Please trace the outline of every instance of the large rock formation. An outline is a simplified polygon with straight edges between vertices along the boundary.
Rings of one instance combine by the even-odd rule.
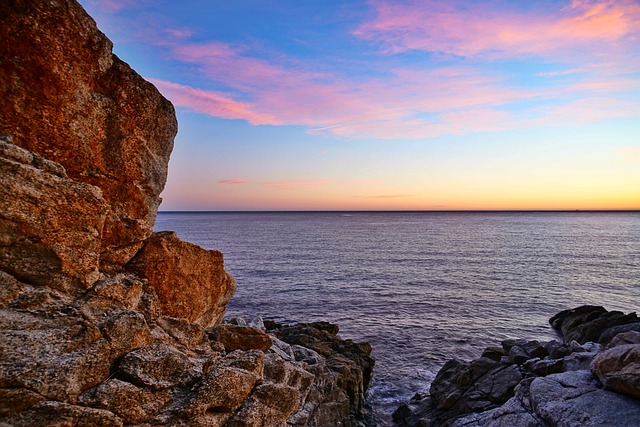
[[[126,263],[138,250],[151,233],[160,201],[159,195],[165,185],[168,161],[177,127],[173,106],[156,89],[111,52],[112,44],[96,27],[95,23],[76,2],[64,0],[46,1],[0,1],[0,96],[3,101],[0,107],[0,135],[12,135],[15,144],[62,165],[71,179],[101,188],[106,205],[101,208],[107,216],[101,238],[100,259],[103,269],[116,269]]]
[[[288,344],[262,326],[221,325],[226,304],[236,288],[234,279],[224,271],[222,254],[181,241],[173,232],[151,233],[177,125],[172,106],[158,91],[111,53],[111,43],[96,27],[95,23],[74,0],[1,1],[0,6],[0,96],[0,180],[0,424],[15,426],[71,425],[78,426],[208,426],[361,425],[364,414],[363,399],[371,374],[370,347],[339,339],[335,326],[301,326],[296,339],[323,350]]]
[[[468,363],[453,359],[440,370],[431,386],[429,394],[418,394],[395,412],[394,419],[402,426],[493,427],[504,426],[544,427],[549,426],[640,426],[640,380],[639,365],[640,343],[639,320],[635,313],[625,314],[595,306],[583,306],[572,310],[563,311],[550,319],[550,323],[563,334],[564,342],[553,341],[546,343],[523,340],[505,340],[500,347],[488,347],[480,358]]]

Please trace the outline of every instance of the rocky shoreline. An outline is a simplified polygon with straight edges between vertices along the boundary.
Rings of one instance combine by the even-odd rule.
[[[370,346],[340,339],[337,326],[324,323],[278,325],[268,322],[222,324],[226,305],[236,289],[236,282],[224,269],[223,255],[180,240],[174,232],[152,232],[177,127],[173,106],[149,83],[112,53],[112,44],[75,0],[0,2],[0,96],[0,238],[0,425],[5,426],[351,426],[363,426],[365,414],[364,398],[373,370]]]
[[[172,104],[111,51],[112,44],[75,0],[0,2],[0,136],[0,336],[0,426],[363,426],[367,419],[365,397],[373,372],[371,345],[340,339],[337,326],[323,322],[283,325],[268,321],[235,319],[223,324],[225,309],[237,286],[225,269],[223,255],[180,240],[174,232],[152,232],[178,125]],[[564,342],[505,341],[470,363],[452,360],[440,370],[429,395],[417,395],[393,415],[399,425],[469,426],[640,425],[640,323],[637,317],[596,307],[582,307],[555,315],[551,324],[563,334]]]
[[[417,394],[407,403],[400,406],[393,415],[394,421],[401,426],[489,427],[508,426],[536,427],[557,426],[629,426],[640,426],[640,320],[635,313],[626,314],[596,306],[583,306],[560,312],[548,321],[562,336],[563,341],[540,342],[523,339],[504,340],[500,346],[486,348],[480,358],[469,362],[454,359],[445,364],[434,379],[428,394]]]

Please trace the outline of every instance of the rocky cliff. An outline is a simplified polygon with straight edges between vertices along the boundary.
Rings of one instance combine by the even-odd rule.
[[[152,233],[177,126],[173,107],[157,90],[111,52],[111,44],[84,10],[73,0],[0,1],[0,7],[0,179],[0,425],[25,426],[120,426],[125,425],[200,426],[360,425],[364,416],[363,400],[373,367],[369,346],[339,339],[336,326],[326,324],[282,325],[242,322],[221,324],[226,304],[235,290],[235,280],[224,270],[222,254],[182,241],[172,232]]]
[[[557,426],[576,427],[614,426],[619,427],[640,425],[640,320],[635,313],[626,314],[596,306],[584,306],[561,312],[550,319],[550,324],[562,334],[564,342],[552,341],[543,343],[521,339],[503,341],[500,346],[487,348],[479,359],[469,362],[452,359],[438,373],[431,386],[429,394],[418,394],[395,411],[394,418],[400,426],[493,427],[508,426],[537,427]]]

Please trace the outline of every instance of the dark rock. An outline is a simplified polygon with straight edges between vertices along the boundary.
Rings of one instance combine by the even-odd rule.
[[[582,344],[586,342],[598,342],[603,332],[612,327],[632,323],[636,323],[640,321],[635,313],[625,314],[618,311],[608,311],[602,307],[598,306],[582,306],[575,309],[563,311],[552,317],[549,322],[556,329],[561,332],[565,343],[569,343],[574,340]]]
[[[625,332],[632,331],[640,332],[640,322],[634,322],[621,325],[611,327],[605,330],[601,335],[599,341],[602,346],[607,347],[614,337],[621,333]]]
[[[346,412],[354,424],[364,419],[366,414],[365,403],[365,395],[373,372],[374,360],[370,355],[372,347],[366,343],[355,343],[350,340],[343,340],[337,335],[339,327],[325,322],[317,322],[285,326],[272,331],[277,338],[291,345],[297,360],[309,360],[313,366],[318,366],[317,370],[308,369],[310,373],[319,374],[322,369],[319,363],[321,360],[307,351],[300,352],[299,346],[309,349],[325,358],[324,363],[336,376],[337,385],[342,391],[334,390],[330,385],[324,393],[335,394],[335,400],[340,400],[339,396],[342,392],[349,397],[345,407],[332,408],[328,411],[327,405],[324,405],[326,415],[323,422],[330,422],[332,416],[339,417],[333,419],[333,423],[340,419]],[[327,377],[326,372],[322,372],[323,377]],[[332,402],[339,407],[340,403]]]

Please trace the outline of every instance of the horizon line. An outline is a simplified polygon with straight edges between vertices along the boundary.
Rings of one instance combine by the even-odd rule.
[[[350,212],[359,213],[640,213],[640,209],[432,209],[399,209],[395,210],[385,209],[327,209],[311,210],[305,209],[271,210],[265,210],[158,210],[158,214],[163,213],[352,213]]]

